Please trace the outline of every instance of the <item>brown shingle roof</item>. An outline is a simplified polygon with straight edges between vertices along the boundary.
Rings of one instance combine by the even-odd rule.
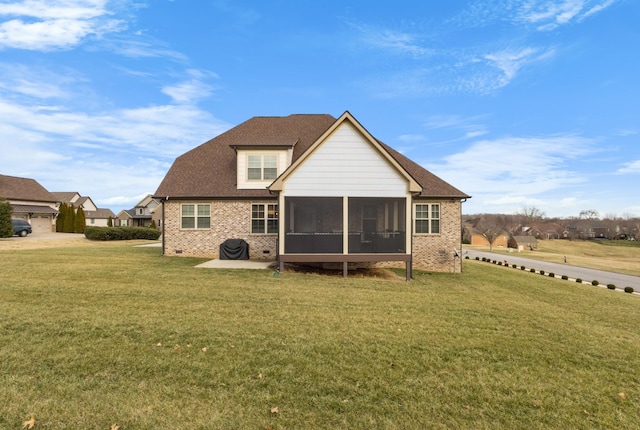
[[[333,116],[325,114],[298,114],[285,117],[255,117],[210,140],[177,158],[153,196],[160,198],[220,198],[267,197],[271,194],[266,190],[238,190],[236,184],[236,156],[233,146],[261,146],[270,145],[293,146],[293,161],[297,160],[336,120]],[[423,188],[422,195],[428,197],[468,198],[469,196],[444,181],[393,149],[381,143],[389,153]]]
[[[48,191],[34,179],[0,175],[0,196],[8,200],[18,200],[40,202],[57,202],[58,200]]]

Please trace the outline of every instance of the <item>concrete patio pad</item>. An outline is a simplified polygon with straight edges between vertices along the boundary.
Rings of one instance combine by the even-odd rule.
[[[198,268],[231,269],[264,269],[275,268],[275,262],[271,261],[263,261],[241,260],[222,260],[216,259],[205,262],[194,267]]]

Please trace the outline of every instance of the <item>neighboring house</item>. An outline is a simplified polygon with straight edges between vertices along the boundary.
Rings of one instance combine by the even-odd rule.
[[[616,231],[612,232],[608,225],[603,221],[591,219],[587,219],[583,220],[576,220],[567,226],[570,238],[585,239],[607,239],[612,238]]]
[[[509,248],[520,250],[518,251],[525,250],[533,250],[538,249],[538,240],[533,236],[512,236],[509,240]]]
[[[82,207],[84,212],[87,226],[107,226],[109,218],[115,219],[115,215],[110,209],[104,208],[98,208],[94,203],[90,197],[83,197],[77,192],[51,192],[61,203],[66,203],[73,206],[77,209]]]
[[[33,233],[42,233],[55,231],[54,220],[58,213],[56,208],[58,203],[57,199],[41,185],[33,179],[10,176],[0,175],[0,196],[8,201],[12,208],[12,218],[27,220],[31,225]]]
[[[346,111],[338,120],[329,115],[292,115],[285,117],[254,117],[177,158],[154,195],[163,202],[163,255],[204,256],[218,259],[220,245],[228,239],[243,239],[249,246],[251,259],[278,260],[282,269],[284,263],[339,263],[346,276],[348,263],[366,263],[405,264],[409,278],[412,267],[435,271],[460,272],[461,263],[454,250],[461,248],[461,202],[470,197],[376,139],[350,114]]]
[[[117,226],[149,227],[154,219],[154,215],[161,207],[160,201],[150,195],[146,195],[134,208],[120,211],[117,216]],[[156,219],[156,227],[159,227],[158,221]],[[160,215],[156,215],[157,218]]]
[[[470,244],[472,245],[489,246],[504,247],[504,248],[508,247],[509,239],[509,232],[504,231],[497,235],[493,239],[493,241],[490,245],[488,238],[483,234],[479,232],[472,232],[471,236],[471,240]]]

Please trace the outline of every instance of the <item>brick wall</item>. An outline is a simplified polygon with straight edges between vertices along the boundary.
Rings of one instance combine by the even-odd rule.
[[[454,247],[460,252],[461,244],[461,201],[429,201],[425,200],[424,203],[439,203],[441,211],[440,215],[441,219],[440,224],[441,230],[440,234],[432,235],[413,235],[413,269],[443,272],[461,272],[461,257],[454,257]]]
[[[251,234],[251,204],[256,203],[273,203],[273,201],[223,201],[197,202],[175,201],[165,201],[165,224],[164,233],[165,255],[170,256],[180,255],[213,258],[219,258],[219,245],[228,239],[244,239],[249,245],[250,259],[275,260],[277,235]],[[181,203],[211,203],[211,228],[207,230],[188,230],[180,229],[181,218],[180,207]]]
[[[272,203],[272,201],[227,201],[195,202],[194,203],[211,203],[211,230],[180,230],[180,204],[188,202],[172,201],[165,201],[165,228],[164,233],[165,255],[172,256],[176,255],[219,258],[219,245],[227,239],[243,239],[249,243],[250,259],[275,260],[277,235],[253,235],[249,233],[251,226],[251,203]],[[455,259],[453,249],[461,250],[461,202],[455,201],[424,200],[425,203],[439,203],[441,208],[441,233],[433,235],[413,235],[413,269],[442,272],[461,272],[461,256]],[[392,266],[404,267],[404,263],[380,263],[377,265],[388,267]]]

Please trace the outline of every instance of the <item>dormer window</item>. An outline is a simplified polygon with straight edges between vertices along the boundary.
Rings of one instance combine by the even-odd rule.
[[[254,181],[273,180],[277,178],[278,174],[278,159],[276,155],[248,155],[247,166],[247,179],[250,181]]]

